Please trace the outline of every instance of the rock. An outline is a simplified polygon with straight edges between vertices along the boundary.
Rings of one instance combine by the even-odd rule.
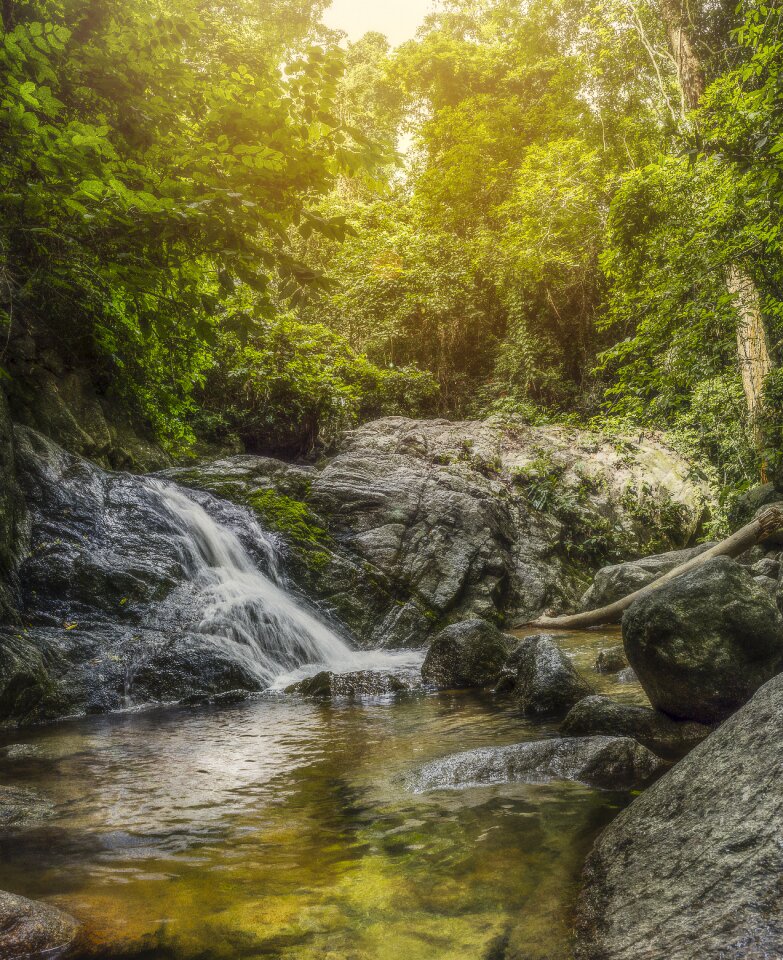
[[[364,670],[338,674],[328,671],[323,671],[310,678],[298,682],[287,687],[285,692],[320,698],[339,698],[356,699],[376,697],[411,691],[421,685],[414,676],[401,676],[392,672]]]
[[[778,579],[780,572],[780,564],[779,559],[766,556],[751,566],[750,572],[756,577],[761,577],[770,578],[774,580]]]
[[[12,618],[15,606],[12,587],[12,578],[16,563],[17,547],[24,514],[24,506],[17,483],[13,429],[5,395],[0,387],[0,621]]]
[[[178,482],[252,505],[260,491],[267,501],[277,496],[310,518],[317,545],[297,540],[296,530],[278,527],[287,544],[286,569],[305,594],[321,601],[362,646],[419,647],[452,621],[477,618],[498,622],[526,622],[553,605],[574,604],[587,574],[604,557],[648,550],[651,544],[676,545],[686,543],[698,527],[705,504],[705,488],[690,478],[688,466],[658,439],[624,443],[570,428],[532,427],[515,421],[457,422],[392,417],[364,425],[341,440],[334,456],[316,469],[292,468],[266,457],[227,458],[212,465],[180,468],[166,474]],[[648,516],[667,516],[667,524],[650,522],[646,514],[630,506],[629,489],[654,508]],[[543,502],[536,492],[541,485],[559,492]],[[607,546],[599,552],[591,547],[599,541]]]
[[[497,683],[507,657],[518,641],[514,638],[500,632],[494,625],[482,620],[471,620],[451,625],[436,636],[429,648],[421,671],[422,679],[427,683],[443,689],[462,689],[488,687]]]
[[[495,748],[481,748],[446,757],[428,764],[417,773],[410,783],[415,792],[443,789],[452,789],[512,782],[545,783],[554,780],[574,780],[596,787],[613,790],[628,790],[644,785],[667,766],[639,743],[629,738],[599,736],[587,738],[556,738]]]
[[[636,602],[625,613],[622,624],[627,656],[653,706],[674,717],[710,724],[721,721],[745,703],[761,685],[777,673],[783,663],[783,618],[766,590],[758,585],[747,570],[729,558],[719,556]]]
[[[594,695],[580,700],[570,711],[561,725],[560,732],[565,737],[615,736],[632,738],[660,756],[671,758],[683,755],[708,736],[713,728],[698,723],[676,721],[661,712],[646,707],[618,702],[606,696]]]
[[[568,658],[548,636],[539,635],[523,638],[504,666],[504,673],[509,679],[501,688],[511,691],[520,704],[523,712],[529,715],[562,716],[568,712],[575,703],[594,692],[592,688],[578,673]]]
[[[783,956],[783,915],[781,911],[781,878],[783,874],[783,847],[781,840],[783,801],[783,675],[772,679],[741,709],[617,817],[601,835],[587,861],[577,920],[579,960],[763,960]]]
[[[783,505],[783,493],[770,482],[750,489],[739,496],[730,510],[729,519],[733,528],[737,529],[747,524],[762,510],[774,505]]]
[[[773,601],[776,599],[778,587],[778,580],[767,576],[754,576],[753,578],[754,582],[768,594]]]
[[[20,825],[41,820],[52,814],[53,804],[34,791],[22,787],[0,786],[0,826]]]
[[[619,672],[616,678],[619,683],[631,683],[638,682],[638,678],[634,670],[629,666]]]
[[[706,543],[687,549],[668,552],[601,568],[596,574],[592,585],[582,597],[580,603],[580,608],[586,611],[600,608],[615,602],[646,586],[665,573],[699,555],[712,547],[715,543]]]
[[[616,673],[622,670],[628,666],[628,663],[623,645],[617,645],[601,651],[596,659],[594,667],[595,671],[602,674]]]
[[[0,960],[19,960],[23,958],[46,957],[52,960],[63,955],[75,939],[80,926],[76,920],[53,906],[0,891]]]

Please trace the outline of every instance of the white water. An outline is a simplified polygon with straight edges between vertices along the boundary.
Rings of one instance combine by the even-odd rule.
[[[267,688],[304,664],[331,669],[352,669],[357,655],[342,639],[294,600],[280,584],[261,572],[237,536],[227,527],[219,524],[198,504],[177,487],[157,480],[148,480],[149,488],[158,494],[179,533],[178,551],[189,577],[188,600],[198,607],[201,618],[197,629],[241,663]],[[275,549],[259,527],[257,540],[266,547],[273,577],[275,573]],[[182,596],[173,600],[182,603]]]

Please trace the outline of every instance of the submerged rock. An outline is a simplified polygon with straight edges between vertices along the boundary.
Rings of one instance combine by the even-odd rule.
[[[783,675],[771,680],[741,709],[612,822],[598,840],[587,861],[578,913],[578,960],[768,960],[783,956],[783,914],[781,910],[781,878],[783,874],[783,846],[780,841],[783,811]]]
[[[702,567],[676,579],[631,605],[623,617],[623,635],[628,658],[653,706],[674,717],[708,723],[720,722],[746,702],[761,685],[780,671],[783,661],[783,619],[773,599],[745,568],[727,557],[713,558]]]
[[[19,960],[25,958],[45,957],[54,960],[64,954],[74,941],[80,927],[76,920],[53,906],[0,891],[0,960]]]
[[[629,666],[624,648],[621,644],[601,651],[596,659],[594,668],[597,673],[606,674],[617,673]]]
[[[20,787],[0,786],[0,826],[22,825],[44,819],[52,813],[53,809],[52,803],[33,790]]]
[[[556,646],[551,637],[540,635],[521,639],[517,647],[504,664],[504,676],[499,685],[499,692],[510,692],[520,704],[523,712],[530,715],[563,716],[575,703],[594,692],[592,688],[579,674],[567,656]]]
[[[312,677],[300,681],[286,688],[285,693],[294,693],[309,697],[361,699],[382,696],[414,690],[421,686],[415,676],[383,671],[364,670],[339,674],[328,671],[322,671]]]
[[[570,710],[560,729],[563,736],[574,737],[601,735],[631,737],[657,754],[667,757],[681,756],[708,736],[712,730],[710,726],[688,721],[677,721],[658,711],[646,707],[618,702],[607,696],[594,695],[582,699]]]
[[[573,780],[604,789],[628,790],[643,785],[665,768],[665,764],[644,747],[629,737],[598,737],[585,738],[560,738],[516,744],[495,748],[481,748],[443,758],[425,765],[410,782],[416,793],[439,789],[454,789],[512,782],[543,783],[555,780]]]
[[[509,652],[519,643],[515,638],[502,633],[493,625],[483,620],[471,620],[451,625],[436,636],[429,648],[421,671],[423,680],[442,689],[462,689],[488,687],[497,683]]]

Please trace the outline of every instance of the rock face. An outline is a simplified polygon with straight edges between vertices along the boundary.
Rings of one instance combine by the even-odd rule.
[[[555,780],[573,780],[604,789],[625,790],[643,785],[665,768],[665,763],[632,739],[619,737],[592,737],[534,741],[496,748],[481,748],[446,757],[428,764],[418,772],[411,784],[416,793],[439,789],[453,789],[512,782],[543,783]]]
[[[423,681],[442,689],[463,689],[493,686],[498,680],[508,655],[518,643],[516,639],[502,633],[492,624],[479,620],[469,620],[449,626],[435,637],[427,653],[421,672]]]
[[[208,697],[228,691],[263,689],[266,658],[285,665],[282,672],[318,658],[313,646],[314,627],[303,621],[295,628],[279,614],[287,602],[275,568],[278,550],[275,541],[260,528],[248,511],[200,492],[188,498],[160,481],[106,472],[77,457],[72,456],[39,435],[21,429],[17,444],[18,474],[30,512],[30,550],[20,569],[21,606],[25,627],[0,626],[0,721],[25,722],[52,719],[71,714],[101,712],[131,705]],[[221,588],[220,571],[233,564],[228,593]],[[234,539],[215,539],[218,531],[228,531]]]
[[[505,663],[503,670],[504,675],[500,685],[501,690],[511,690],[525,714],[536,716],[563,716],[579,701],[593,692],[591,687],[578,673],[568,658],[556,645],[550,637],[540,635],[523,639]]]
[[[79,928],[76,920],[52,906],[0,891],[0,960],[20,960],[20,958],[45,957],[55,959],[65,953],[75,939]]]
[[[525,622],[549,607],[575,602],[585,575],[603,558],[686,544],[699,525],[706,493],[689,479],[687,465],[659,442],[624,443],[571,429],[491,422],[414,421],[400,417],[371,422],[348,435],[334,456],[320,469],[290,467],[265,457],[231,457],[205,467],[177,469],[166,474],[178,481],[253,506],[280,530],[289,545],[288,569],[307,595],[321,599],[364,646],[418,646],[449,622],[474,617],[507,622]],[[293,521],[294,515],[308,517],[310,535]]]
[[[648,585],[663,574],[699,555],[715,544],[705,543],[688,549],[672,551],[629,562],[602,567],[596,574],[593,583],[580,600],[581,610],[593,610],[613,603]]]
[[[17,483],[13,430],[6,398],[0,388],[0,620],[11,617],[14,605],[12,597],[11,584],[23,515],[23,505]]]
[[[755,694],[752,700],[617,817],[600,837],[587,861],[578,915],[578,960],[763,960],[783,956],[783,835],[783,751],[783,677],[776,677]]]
[[[593,736],[597,735],[631,737],[660,756],[673,757],[682,756],[708,736],[713,728],[694,722],[678,722],[655,710],[646,707],[618,702],[606,696],[594,695],[580,700],[569,712],[560,728],[563,736],[570,737]]]
[[[755,582],[753,576],[733,560],[720,556],[632,604],[623,617],[623,635],[628,658],[653,706],[674,717],[708,723],[719,722],[745,703],[759,687],[778,672],[783,664],[783,619],[769,593]]]

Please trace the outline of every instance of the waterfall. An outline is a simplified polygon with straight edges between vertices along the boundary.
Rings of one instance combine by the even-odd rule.
[[[186,602],[198,611],[198,618],[192,627],[244,665],[263,687],[270,687],[305,664],[336,670],[352,669],[357,655],[335,633],[299,604],[281,584],[277,569],[275,545],[248,514],[247,520],[256,541],[265,547],[270,575],[264,575],[236,534],[227,526],[216,521],[180,488],[158,479],[147,479],[144,484],[169,515],[175,547],[187,579],[164,604],[158,615],[161,622],[167,621],[172,606]]]

